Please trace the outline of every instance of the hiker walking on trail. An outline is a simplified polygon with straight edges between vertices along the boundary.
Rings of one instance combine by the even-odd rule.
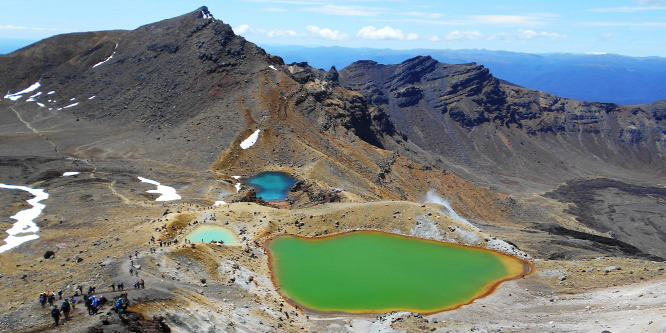
[[[134,269],[132,268],[130,268],[129,272],[130,276],[132,276],[134,272]]]
[[[91,315],[93,314],[92,307],[92,301],[91,297],[84,296],[84,299],[85,305],[88,310],[88,314]]]
[[[145,289],[145,282],[142,278],[139,282],[139,285],[140,289]]]
[[[54,304],[55,296],[54,294],[49,292],[47,295],[47,299],[50,306],[53,306]]]
[[[115,293],[116,288],[115,284],[112,282],[110,286],[112,288],[112,292],[113,290]]]
[[[62,300],[62,295],[63,291],[61,288],[58,292],[59,301],[60,300]]]
[[[46,307],[45,306],[47,300],[46,293],[42,292],[39,297],[39,301],[42,307]]]
[[[69,300],[66,298],[64,302],[63,302],[61,306],[61,310],[63,313],[66,321],[69,320],[70,306]]]
[[[56,326],[59,325],[60,313],[60,311],[57,306],[53,306],[52,310],[51,311],[51,315],[54,320]]]

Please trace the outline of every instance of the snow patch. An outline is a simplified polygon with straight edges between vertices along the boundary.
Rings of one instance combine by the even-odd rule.
[[[224,201],[215,201],[214,205],[213,205],[214,207],[224,205],[228,204]]]
[[[237,183],[235,184],[236,192],[237,193],[240,191],[241,187],[241,183]]]
[[[9,235],[5,240],[5,245],[0,246],[0,253],[4,252],[30,240],[38,239],[39,237],[36,233],[40,228],[33,222],[41,213],[45,206],[39,202],[48,198],[50,196],[42,189],[33,189],[25,186],[9,185],[0,183],[0,188],[9,189],[15,189],[29,192],[35,197],[27,201],[32,207],[18,212],[9,218],[18,221],[10,228],[5,232]],[[22,236],[16,236],[19,234],[29,234]]]
[[[278,70],[273,66],[275,65],[270,65],[269,68],[273,70],[277,70],[276,71]]]
[[[41,92],[37,92],[37,93],[30,96],[29,97],[26,101],[27,102],[33,102],[37,101],[34,99],[43,93],[40,91]]]
[[[113,53],[109,57],[102,61],[94,65],[92,68],[95,68],[107,62],[111,59],[112,59],[116,52],[117,46],[118,48],[118,43],[116,43]]]
[[[213,19],[214,21],[214,18],[212,14],[204,12],[205,11],[201,11],[202,17],[204,19]]]
[[[42,102],[37,102],[36,104],[41,107],[45,107],[45,104],[41,103]]]
[[[16,101],[22,97],[22,95],[36,90],[41,86],[40,82],[36,82],[32,84],[32,85],[25,89],[15,93],[11,94],[7,93],[4,97],[5,99],[9,99],[13,101]]]
[[[254,145],[257,141],[259,136],[260,130],[261,129],[257,129],[256,131],[243,141],[240,143],[240,147],[244,150],[249,148]]]
[[[80,172],[71,171],[69,172],[64,172],[62,176],[65,177],[72,176],[80,174]]]
[[[181,196],[177,194],[176,190],[172,187],[167,186],[163,185],[156,181],[141,177],[137,177],[140,181],[148,183],[157,186],[157,190],[149,190],[145,192],[150,193],[155,193],[162,194],[155,201],[167,201],[180,200]]]
[[[50,91],[46,94],[49,95],[51,95],[55,93],[55,91]]]
[[[80,103],[78,102],[71,104],[64,107],[61,109],[65,109],[76,106]]]
[[[90,100],[91,100],[95,98],[97,96],[95,95],[92,96],[87,99]]]
[[[73,101],[77,98],[75,97],[74,97],[69,100],[72,101]]]

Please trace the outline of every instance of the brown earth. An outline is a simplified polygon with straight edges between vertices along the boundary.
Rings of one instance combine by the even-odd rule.
[[[50,196],[37,220],[40,238],[0,254],[0,279],[6,291],[0,295],[0,331],[87,331],[92,328],[118,329],[123,322],[105,307],[101,316],[87,316],[79,303],[72,320],[57,328],[37,301],[39,291],[63,289],[70,296],[77,285],[97,286],[97,293],[112,299],[120,294],[109,289],[111,283],[124,282],[129,291],[130,309],[149,319],[160,315],[173,331],[356,331],[361,332],[410,331],[638,331],[659,332],[666,323],[662,246],[643,245],[644,239],[658,240],[659,236],[615,232],[615,238],[595,222],[610,228],[622,225],[607,203],[628,216],[647,216],[658,228],[663,214],[663,173],[656,164],[657,155],[635,168],[598,160],[559,150],[548,153],[554,160],[576,158],[575,172],[564,177],[567,166],[541,164],[527,149],[516,152],[526,164],[507,161],[495,166],[492,161],[500,154],[489,146],[516,148],[529,134],[490,124],[469,133],[488,135],[488,142],[449,146],[452,150],[476,145],[488,158],[481,165],[453,164],[458,157],[444,160],[406,138],[382,110],[368,105],[368,97],[337,85],[337,73],[317,71],[299,64],[286,65],[235,34],[223,22],[201,19],[198,11],[129,31],[82,34],[49,40],[0,59],[1,88],[16,91],[39,79],[45,90],[55,88],[61,106],[75,96],[82,104],[67,110],[40,108],[32,102],[0,100],[0,182],[45,189]],[[288,305],[271,282],[262,241],[283,231],[311,237],[357,229],[377,230],[484,247],[530,258],[535,271],[524,279],[503,283],[494,294],[453,311],[427,316],[408,313],[377,315],[324,314]],[[247,177],[263,171],[286,171],[302,181],[277,208],[242,201],[212,208],[214,201],[239,199],[233,176]],[[204,221],[225,226],[241,237],[240,245],[195,244],[182,247],[184,234]],[[0,229],[7,230],[10,216],[27,207],[25,192],[0,189]],[[139,181],[137,175],[174,187],[183,200],[156,203],[156,195],[145,193],[156,187]],[[453,219],[442,205],[423,202],[432,188],[469,222]],[[605,178],[614,175],[621,182],[598,189],[590,174],[597,166]],[[530,147],[565,140],[554,132],[531,138]],[[641,141],[640,147],[618,142],[627,151],[661,151],[653,143]],[[257,129],[262,130],[256,145],[243,151],[238,144]],[[129,254],[139,250],[139,276],[129,277]],[[470,81],[469,92],[479,84],[493,92],[493,78]],[[601,145],[606,138],[591,132],[587,132],[584,144]],[[49,55],[44,51],[67,39],[77,40],[61,50]],[[93,70],[91,65],[107,58],[112,51],[118,41],[115,59]],[[152,238],[179,241],[178,245],[148,244]],[[145,278],[146,290],[133,290],[132,281]],[[613,116],[631,117],[628,109],[611,109]],[[577,186],[565,182],[574,178],[588,179]],[[654,117],[639,113],[649,128]],[[633,201],[621,206],[616,193]],[[81,171],[77,176],[61,177],[65,171]],[[588,189],[571,196],[566,188]],[[54,259],[44,259],[45,251],[55,251]],[[547,95],[544,104],[561,102]],[[464,121],[465,109],[453,114]],[[582,103],[563,101],[582,109]],[[40,58],[49,70],[42,73]],[[651,188],[648,196],[637,189]],[[584,218],[592,211],[594,221]]]

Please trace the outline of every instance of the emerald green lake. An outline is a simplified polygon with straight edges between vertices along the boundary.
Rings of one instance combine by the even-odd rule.
[[[515,258],[488,250],[373,231],[358,231],[328,237],[310,238],[288,235],[274,237],[267,244],[274,283],[282,295],[297,305],[317,311],[363,313],[377,313],[403,310],[428,313],[452,309],[492,292],[500,282],[526,274],[527,264]]]
[[[202,242],[208,243],[214,240],[219,242],[220,240],[225,244],[233,244],[237,242],[236,236],[229,230],[220,226],[213,224],[203,224],[196,227],[193,231],[188,234],[185,238],[193,242]]]

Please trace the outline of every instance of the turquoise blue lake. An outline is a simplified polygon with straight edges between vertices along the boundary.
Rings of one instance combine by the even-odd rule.
[[[212,224],[203,224],[196,227],[192,232],[188,234],[185,238],[192,242],[201,242],[208,243],[214,240],[215,241],[222,242],[225,244],[233,244],[237,243],[237,239],[235,235],[229,230],[220,226]]]
[[[286,198],[289,190],[298,180],[285,173],[277,172],[265,172],[249,178],[245,182],[253,186],[257,192],[257,196],[267,201],[276,200],[282,200]]]

